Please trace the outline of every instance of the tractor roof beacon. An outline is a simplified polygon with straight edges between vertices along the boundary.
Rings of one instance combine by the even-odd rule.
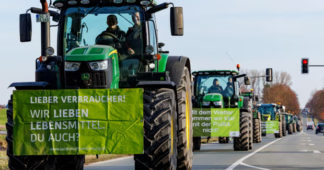
[[[36,82],[14,83],[10,86],[18,90],[25,89],[86,89],[97,88],[101,89],[134,88],[144,88],[144,154],[134,156],[135,162],[135,169],[191,169],[193,156],[192,151],[191,84],[191,71],[189,58],[181,56],[169,56],[167,51],[162,50],[163,44],[158,41],[154,14],[171,6],[170,15],[171,35],[176,36],[183,36],[183,7],[174,7],[173,3],[156,4],[154,0],[57,0],[52,4],[48,4],[46,0],[40,0],[42,8],[29,8],[26,13],[20,15],[20,38],[21,42],[31,41],[31,16],[29,12],[37,14],[37,21],[41,23],[41,56],[36,61]],[[13,139],[12,134],[13,130],[12,121],[12,101],[10,99],[8,113],[8,134],[7,138],[8,144],[9,168],[14,169],[27,169],[37,167],[41,169],[54,163],[57,169],[83,169],[84,156],[40,156],[36,157],[30,156],[18,157],[13,155],[12,148]],[[109,15],[114,15],[118,24],[119,30],[124,33],[124,37],[109,33],[104,33],[107,26],[107,19]],[[57,36],[57,56],[53,55],[54,51],[50,44],[50,18],[55,22],[58,29]],[[49,10],[50,6],[57,10]],[[128,39],[128,35],[134,39]]]

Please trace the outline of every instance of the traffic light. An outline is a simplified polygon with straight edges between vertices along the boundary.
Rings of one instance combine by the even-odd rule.
[[[266,71],[266,81],[268,82],[272,82],[273,79],[272,68],[267,68]]]
[[[303,74],[307,74],[309,71],[308,72],[309,63],[308,59],[304,58],[302,60],[302,72]]]

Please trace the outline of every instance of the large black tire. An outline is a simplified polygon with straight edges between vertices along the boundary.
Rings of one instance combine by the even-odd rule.
[[[136,170],[157,169],[175,170],[177,166],[177,120],[176,105],[175,94],[172,89],[145,89],[144,94],[144,154],[134,156]]]
[[[288,127],[288,134],[292,134],[293,132],[293,125],[290,123]]]
[[[298,121],[297,128],[297,132],[301,132],[301,123],[302,122]]]
[[[229,143],[229,137],[218,137],[218,139],[219,143],[224,144]]]
[[[282,117],[282,123],[283,121],[282,126],[282,133],[283,131],[282,135],[285,136],[287,135],[286,120],[284,114]]]
[[[249,123],[249,150],[252,150],[253,146],[253,120],[252,122],[253,118],[251,112],[250,115],[249,120],[250,118]]]
[[[235,152],[236,151],[248,151],[249,149],[249,129],[250,113],[246,112],[241,112],[240,115],[240,136],[238,137],[234,137],[234,144],[233,144]]]
[[[293,123],[293,133],[296,133],[297,131],[296,123]]]
[[[83,170],[84,162],[85,160],[83,155],[79,156],[14,156],[13,153],[13,140],[14,142],[13,135],[13,110],[12,95],[11,98],[8,103],[7,118],[6,129],[7,127],[7,135],[6,140],[8,145],[7,150],[7,154],[9,159],[8,161],[8,165],[9,169],[14,170],[62,170],[66,169],[77,170]]]
[[[256,118],[254,119],[253,120],[253,142],[256,143],[261,143],[262,139],[261,134],[261,120],[257,118]]]
[[[201,146],[201,137],[193,137],[193,151],[197,151],[200,150]]]
[[[192,101],[191,96],[192,98],[191,89],[191,78],[189,70],[186,66],[183,71],[181,79],[179,84],[177,87],[177,100],[179,112],[178,115],[179,124],[178,125],[179,129],[178,134],[178,159],[177,161],[178,165],[177,169],[183,169],[187,170],[192,168],[193,152],[193,138],[192,115]]]

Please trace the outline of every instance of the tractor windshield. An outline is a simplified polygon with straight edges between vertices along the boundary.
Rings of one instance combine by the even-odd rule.
[[[142,55],[143,49],[143,40],[142,29],[143,17],[140,11],[139,7],[133,6],[111,7],[99,7],[75,7],[67,9],[65,13],[65,25],[64,48],[66,53],[74,48],[86,46],[99,45],[107,45],[116,48],[120,54],[131,55]],[[128,52],[131,47],[132,51]]]
[[[198,76],[196,82],[196,95],[203,95],[209,93],[218,93],[223,95],[223,97],[227,97],[225,98],[232,97],[234,94],[234,86],[232,78],[232,75],[200,75],[202,76]]]
[[[261,114],[269,114],[274,115],[274,113],[275,111],[273,106],[260,106],[258,109],[258,110],[260,113]]]

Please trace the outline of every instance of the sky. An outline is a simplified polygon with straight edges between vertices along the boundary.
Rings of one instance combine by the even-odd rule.
[[[223,69],[235,69],[237,63],[245,70],[250,69],[264,70],[271,67],[275,71],[286,71],[292,76],[292,89],[297,93],[301,107],[305,105],[313,91],[323,89],[324,81],[322,74],[324,68],[310,68],[308,75],[301,75],[301,58],[305,57],[309,59],[310,64],[324,64],[324,0],[318,0],[244,0],[173,0],[174,5],[184,7],[184,17],[185,33],[183,37],[172,37],[170,33],[169,9],[156,14],[159,37],[159,41],[166,44],[163,50],[169,50],[171,55],[186,56],[191,59],[192,70]],[[0,104],[6,104],[11,94],[13,89],[7,87],[13,82],[35,81],[35,59],[40,56],[40,25],[36,22],[33,14],[33,32],[32,43],[19,43],[19,14],[24,12],[30,7],[40,7],[39,0],[11,0],[2,2],[0,13],[1,24],[0,29],[0,48],[2,55],[0,63]],[[56,50],[56,30],[52,28],[52,45]],[[165,2],[161,0],[157,0],[158,3]]]

